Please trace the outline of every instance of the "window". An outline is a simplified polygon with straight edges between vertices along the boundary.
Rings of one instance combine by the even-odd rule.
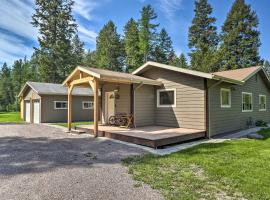
[[[67,101],[54,101],[54,109],[67,109]]]
[[[221,108],[230,108],[231,106],[231,90],[229,89],[221,88],[220,92]]]
[[[259,111],[266,111],[266,96],[264,95],[259,95]]]
[[[247,112],[252,111],[253,107],[252,102],[252,93],[250,93],[242,92],[242,110],[243,112]]]
[[[93,109],[94,103],[95,102],[89,101],[83,101],[82,104],[82,108],[85,109]]]
[[[175,107],[176,105],[176,89],[159,89],[161,90],[157,90],[157,107]]]

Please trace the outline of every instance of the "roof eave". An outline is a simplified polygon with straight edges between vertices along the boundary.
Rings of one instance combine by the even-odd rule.
[[[137,69],[131,74],[135,75],[139,73],[144,71],[143,70],[149,66],[152,66],[160,68],[165,69],[182,73],[187,74],[204,78],[211,79],[213,78],[213,75],[208,73],[201,72],[193,70],[186,69],[180,68],[178,70],[172,69],[176,67],[164,64],[154,62],[150,61],[149,61]]]
[[[239,85],[243,85],[245,82],[244,81],[240,81],[233,79],[228,78],[221,76],[217,75],[213,75],[213,79],[219,80],[230,83]]]

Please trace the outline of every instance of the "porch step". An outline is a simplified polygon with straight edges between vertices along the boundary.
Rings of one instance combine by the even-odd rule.
[[[71,129],[70,133],[77,134],[82,134],[87,133],[83,130],[73,129]]]

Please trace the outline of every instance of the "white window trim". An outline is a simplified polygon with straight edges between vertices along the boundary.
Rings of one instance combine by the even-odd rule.
[[[242,103],[241,101],[242,112],[253,112],[253,97],[252,93],[246,92],[242,92]],[[243,110],[243,94],[246,94],[251,95],[251,110]]]
[[[220,102],[221,108],[231,108],[231,89],[223,88],[221,88],[220,91]],[[223,105],[222,102],[222,91],[228,91],[229,93],[229,105]]]
[[[173,88],[169,89],[158,89],[157,92],[157,107],[160,108],[172,107],[176,107],[176,88]],[[172,105],[160,105],[160,92],[164,92],[162,91],[174,91],[174,104]]]
[[[94,108],[94,104],[93,107],[87,108],[84,107],[84,104],[87,103],[93,103],[93,101],[83,101],[82,104],[82,109],[87,110],[93,109]]]
[[[67,104],[67,101],[54,101],[54,110],[66,110],[68,108],[56,108],[56,103],[60,103],[58,102],[62,103],[66,103]],[[67,105],[67,106],[68,106],[69,105]]]
[[[260,93],[259,98],[259,111],[266,111],[267,108],[266,107],[267,103],[266,105],[267,98],[266,100],[266,95],[261,95]],[[260,109],[260,97],[265,97],[265,109]]]

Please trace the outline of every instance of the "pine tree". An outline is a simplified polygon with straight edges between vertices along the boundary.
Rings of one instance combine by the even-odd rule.
[[[124,37],[125,57],[125,62],[127,69],[128,72],[131,72],[137,68],[142,65],[142,56],[140,52],[139,39],[139,34],[138,25],[136,21],[135,21],[132,17],[127,23],[124,28]]]
[[[205,0],[196,0],[195,3],[195,15],[192,21],[192,25],[189,29],[189,47],[192,49],[190,55],[191,59],[191,63],[192,69],[202,71],[208,72],[215,71],[214,66],[212,62],[213,54],[216,50],[218,43],[219,39],[216,30],[218,29],[214,25],[216,19],[211,16],[212,12],[212,8],[210,4]]]
[[[93,67],[97,66],[96,57],[96,51],[91,51],[89,49],[85,56],[83,62],[83,64],[87,66],[91,66]]]
[[[52,0],[48,1],[40,0],[36,0],[36,4],[35,13],[32,17],[32,24],[39,29],[39,35],[38,39],[40,47],[35,49],[36,54],[38,54],[38,61],[40,68],[40,74],[43,81],[50,82],[62,82],[67,75],[72,71],[74,67],[72,64],[72,53],[71,40],[76,32],[76,26],[75,21],[72,15],[72,7],[74,3],[72,0]]]
[[[269,77],[270,77],[270,62],[267,60],[265,60],[263,64],[263,66],[265,70]]]
[[[176,57],[178,56],[174,54],[174,56],[171,62],[169,63],[170,65],[182,68],[189,68],[186,57],[185,57],[184,53],[181,53],[179,57]]]
[[[179,57],[179,62],[180,66],[178,67],[184,68],[188,68],[188,65],[187,60],[184,54],[185,53],[181,53]]]
[[[121,42],[120,36],[117,32],[117,28],[116,27],[112,21],[109,21],[101,30],[96,40],[96,58],[97,66],[103,68],[105,68],[116,71],[122,71],[123,65],[123,60],[124,56],[123,54],[124,50],[122,40]]]
[[[0,110],[5,111],[10,111],[12,110],[12,106],[14,102],[15,98],[14,100],[13,86],[11,76],[11,71],[7,65],[8,64],[4,63],[0,72]]]
[[[77,34],[72,38],[72,44],[71,42],[72,49],[72,53],[73,63],[72,61],[73,66],[77,66],[83,63],[84,55],[85,57],[84,48],[84,43],[80,41],[80,40]]]
[[[141,11],[141,17],[139,21],[139,37],[140,41],[139,45],[140,47],[140,51],[143,56],[143,62],[147,62],[147,61],[152,59],[152,55],[154,51],[156,40],[156,29],[159,25],[160,24],[155,24],[151,22],[157,18],[157,15],[151,5],[146,5],[148,6],[144,6]]]
[[[38,55],[34,52],[31,57],[30,61],[29,62],[29,68],[31,73],[29,75],[29,80],[33,81],[35,82],[40,81],[39,68],[38,59]]]
[[[257,29],[258,25],[258,19],[255,11],[252,11],[251,6],[246,4],[244,0],[235,0],[233,5],[227,16],[227,19],[222,27],[221,40],[222,40],[221,45],[220,51],[221,57],[221,62],[220,64],[223,70],[243,68],[259,64],[260,60],[259,54],[258,50],[260,45],[259,32]]]
[[[153,59],[154,61],[166,64],[169,64],[171,60],[173,55],[174,55],[174,51],[172,46],[172,42],[171,39],[165,29],[163,27],[160,32],[158,36],[157,42],[154,53],[154,57]]]

